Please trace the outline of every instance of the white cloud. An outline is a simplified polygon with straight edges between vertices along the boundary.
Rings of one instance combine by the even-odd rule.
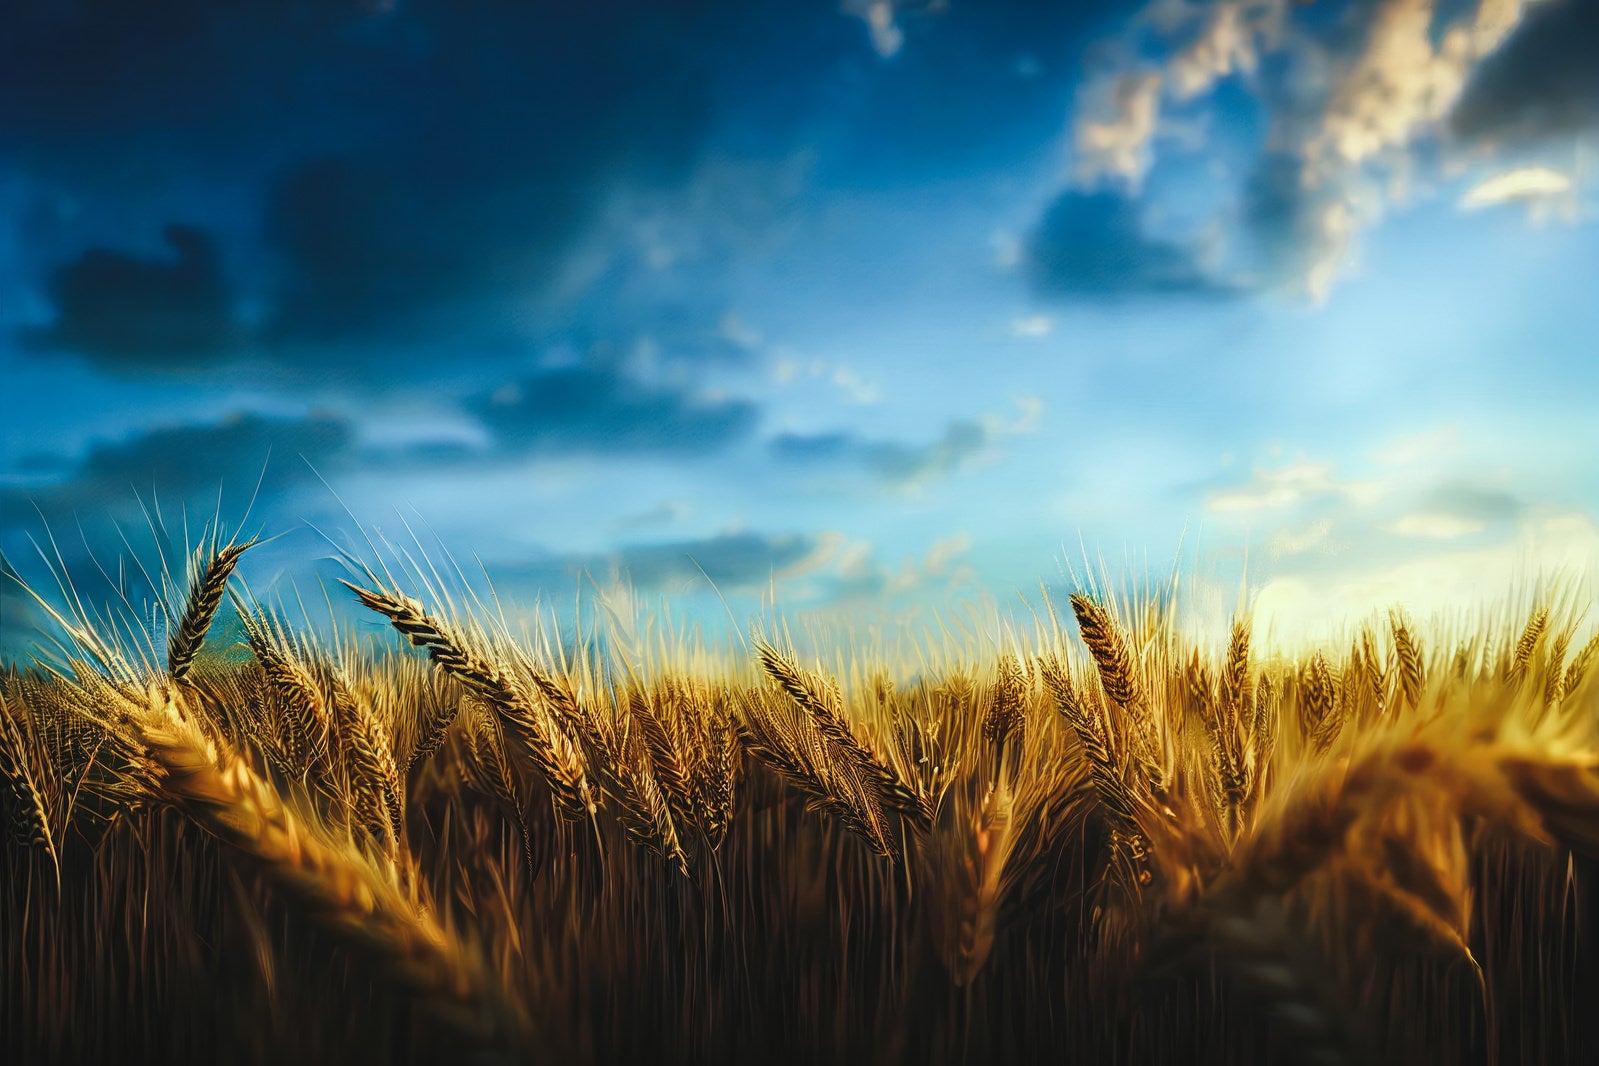
[[[1246,204],[1259,195],[1257,250],[1240,241],[1232,250],[1238,269],[1261,274],[1320,301],[1348,268],[1357,233],[1379,221],[1390,203],[1428,194],[1437,172],[1433,155],[1415,150],[1424,143],[1442,143],[1439,130],[1479,61],[1505,40],[1523,16],[1525,0],[1377,0],[1355,7],[1362,23],[1332,31],[1296,16],[1290,0],[1227,0],[1206,4],[1177,0],[1152,0],[1113,46],[1122,63],[1088,81],[1074,126],[1078,181],[1088,185],[1111,177],[1137,189],[1172,121],[1164,112],[1200,98],[1224,78],[1241,74],[1258,89],[1270,122],[1262,170],[1244,190]],[[1551,171],[1473,189],[1462,206],[1473,207],[1512,198],[1538,206],[1537,220],[1556,210]],[[1170,50],[1164,65],[1152,65],[1145,37],[1152,33]],[[1262,58],[1277,52],[1282,59],[1269,74],[1259,74]],[[1575,217],[1575,202],[1560,200],[1563,217]]]
[[[1256,592],[1257,625],[1270,627],[1277,641],[1324,639],[1351,622],[1398,603],[1419,619],[1436,612],[1476,610],[1495,597],[1531,594],[1533,582],[1562,573],[1572,580],[1599,581],[1599,531],[1592,508],[1526,495],[1539,491],[1512,476],[1515,466],[1488,470],[1477,453],[1498,455],[1494,443],[1466,437],[1456,425],[1445,425],[1391,439],[1366,453],[1375,470],[1367,481],[1343,477],[1333,463],[1301,457],[1284,465],[1254,470],[1248,482],[1213,491],[1206,508],[1223,519],[1210,535],[1210,550],[1235,559],[1244,555]],[[1250,545],[1264,543],[1265,553],[1248,552]]]
[[[829,608],[845,606],[882,608],[890,606],[895,598],[924,591],[944,594],[977,583],[976,570],[963,560],[972,547],[972,538],[963,532],[933,542],[922,557],[905,553],[895,564],[881,559],[875,545],[867,540],[849,540],[841,535],[834,535],[838,548],[823,576],[832,580],[819,582],[810,590],[813,595],[830,597]]]
[[[1011,326],[1011,332],[1013,336],[1025,338],[1038,338],[1050,335],[1055,330],[1055,321],[1053,317],[1045,314],[1036,314],[1025,316],[1018,316],[1012,319]]]
[[[850,367],[820,358],[806,360],[791,352],[783,352],[772,362],[771,375],[778,385],[793,385],[804,379],[826,382],[841,392],[849,403],[860,405],[870,405],[881,401],[881,390],[877,384],[864,378],[859,372]]]
[[[1462,195],[1458,206],[1467,212],[1501,205],[1520,204],[1526,207],[1530,222],[1543,222],[1552,219],[1574,222],[1579,216],[1576,185],[1571,176],[1552,168],[1541,166],[1523,166],[1494,174],[1476,183]]]
[[[1037,432],[1046,406],[1042,398],[1031,395],[1020,395],[1012,398],[1018,412],[1013,419],[994,413],[985,414],[978,420],[988,437],[1027,436]]]
[[[831,381],[853,403],[861,405],[875,404],[880,398],[880,391],[875,384],[865,381],[853,370],[847,367],[840,366],[832,368]]]
[[[1198,34],[1172,58],[1169,64],[1172,92],[1180,100],[1187,100],[1210,90],[1218,80],[1234,73],[1253,73],[1258,63],[1263,39],[1273,41],[1280,35],[1286,4],[1281,0],[1256,0],[1252,2],[1224,2],[1213,5]]]
[[[928,551],[923,561],[923,568],[929,575],[944,576],[951,572],[954,562],[969,551],[973,542],[970,534],[960,533],[951,537],[935,541]]]
[[[1365,481],[1341,481],[1334,476],[1335,466],[1328,462],[1313,462],[1303,459],[1277,469],[1255,468],[1250,484],[1212,492],[1206,503],[1207,509],[1216,514],[1249,514],[1257,512],[1286,510],[1310,501],[1323,498],[1342,498],[1361,506],[1369,505],[1382,495],[1384,488],[1380,483]]]
[[[1119,75],[1107,83],[1095,86],[1091,92],[1100,98],[1081,110],[1073,130],[1077,162],[1077,177],[1083,184],[1092,184],[1104,178],[1118,178],[1136,188],[1149,164],[1149,144],[1157,128],[1162,77],[1158,71],[1141,70]]]
[[[1465,209],[1473,209],[1520,200],[1544,198],[1569,193],[1573,188],[1572,178],[1561,172],[1544,166],[1529,166],[1515,168],[1491,176],[1479,182],[1463,195],[1459,205]]]
[[[1420,511],[1403,515],[1385,529],[1403,536],[1442,540],[1455,539],[1481,532],[1485,529],[1486,524],[1483,519],[1434,511]]]
[[[1436,548],[1399,560],[1353,565],[1341,569],[1276,575],[1263,586],[1255,601],[1256,625],[1276,643],[1290,645],[1307,639],[1327,639],[1350,621],[1399,604],[1419,620],[1481,610],[1486,599],[1528,589],[1540,580],[1586,581],[1588,594],[1592,596],[1594,575],[1599,574],[1599,529],[1589,514],[1565,513],[1524,523],[1512,537],[1492,545],[1447,551]]]
[[[844,13],[860,19],[866,23],[874,50],[883,58],[890,58],[899,52],[904,42],[904,35],[896,20],[894,0],[844,0],[842,7]]]
[[[1346,164],[1358,164],[1385,151],[1406,146],[1421,127],[1441,119],[1458,96],[1475,61],[1494,48],[1520,17],[1521,0],[1482,0],[1473,18],[1455,21],[1434,44],[1435,0],[1385,0],[1374,13],[1365,49],[1335,86],[1321,120],[1320,129],[1307,147],[1307,160],[1314,170],[1335,172]]]
[[[831,531],[825,531],[817,534],[812,551],[786,568],[774,574],[774,581],[782,581],[798,579],[824,571],[838,555],[845,542],[845,538],[841,534]]]

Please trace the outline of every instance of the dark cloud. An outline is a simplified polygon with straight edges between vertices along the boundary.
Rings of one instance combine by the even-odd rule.
[[[86,204],[79,246],[149,222],[157,204],[200,201],[200,221],[226,220],[251,304],[260,308],[268,357],[284,365],[375,361],[377,348],[513,332],[613,188],[671,187],[689,172],[710,126],[716,62],[699,41],[726,3],[665,7],[649,4],[542,5],[493,0],[409,0],[405,4],[153,1],[9,6],[0,20],[0,146],[12,145],[41,193]],[[205,297],[156,270],[96,251],[61,272],[65,278],[93,270],[88,303],[56,340],[123,363],[197,362],[220,351],[226,306],[213,285]],[[154,287],[158,298],[144,320],[133,315]]]
[[[1328,230],[1329,212],[1342,208],[1342,193],[1334,187],[1308,188],[1305,182],[1303,159],[1286,152],[1266,152],[1257,160],[1241,193],[1239,212],[1242,239],[1238,250],[1240,258],[1257,275],[1269,282],[1304,279],[1329,258],[1329,244],[1338,238]],[[1340,252],[1331,253],[1334,260]]]
[[[816,549],[816,538],[808,535],[768,535],[741,531],[705,538],[670,542],[626,545],[613,551],[550,556],[539,561],[489,567],[497,582],[528,591],[568,592],[585,574],[600,582],[624,578],[640,589],[682,588],[710,581],[723,591],[760,586],[778,573],[802,561]]]
[[[1220,295],[1231,291],[1203,271],[1190,248],[1145,236],[1136,203],[1116,193],[1067,191],[1060,194],[1047,210],[1029,240],[1025,262],[1035,288],[1046,296],[1118,297],[1152,294]]]
[[[169,225],[163,236],[176,255],[164,260],[144,259],[106,248],[94,248],[55,272],[48,290],[56,311],[53,324],[30,338],[40,346],[75,350],[105,365],[116,367],[180,368],[203,364],[236,350],[244,335],[234,316],[218,250],[207,232],[186,226]]]
[[[904,485],[951,473],[982,453],[992,442],[992,433],[978,422],[959,420],[950,423],[938,439],[926,445],[870,440],[848,433],[778,435],[771,441],[770,448],[775,457],[789,462],[835,466],[842,463],[853,463],[886,482]]]
[[[324,471],[350,456],[352,433],[348,422],[329,414],[314,414],[298,419],[274,419],[254,414],[236,414],[217,423],[162,426],[122,441],[95,443],[64,480],[28,488],[13,486],[0,490],[0,527],[14,529],[36,525],[41,511],[46,522],[55,523],[81,510],[95,517],[120,518],[139,514],[139,498],[160,500],[163,506],[201,506],[208,515],[221,498],[223,509],[243,508],[266,468],[266,483],[274,493],[316,477],[309,463]]]
[[[1599,124],[1599,5],[1590,0],[1564,0],[1531,6],[1515,32],[1477,67],[1450,116],[1451,128],[1460,136],[1473,139],[1526,140],[1564,136]]]
[[[589,366],[546,370],[468,402],[468,407],[492,433],[500,450],[512,453],[615,452],[648,452],[684,455],[714,451],[745,435],[756,423],[756,405],[744,400],[699,398],[680,388],[646,383],[613,366]]]
[[[423,324],[447,328],[455,316],[506,311],[538,295],[558,270],[572,240],[587,228],[609,187],[646,187],[679,183],[697,156],[709,121],[708,71],[690,41],[697,19],[665,20],[650,9],[467,3],[405,6],[394,19],[428,36],[428,51],[406,63],[415,85],[398,86],[382,104],[388,136],[295,166],[273,185],[266,232],[279,267],[271,331],[282,339],[386,340]],[[360,92],[346,74],[345,91]]]

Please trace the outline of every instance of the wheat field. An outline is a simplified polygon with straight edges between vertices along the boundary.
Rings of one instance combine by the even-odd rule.
[[[97,626],[69,597],[55,606],[61,654],[6,669],[0,750],[8,840],[0,895],[0,1043],[7,1062],[962,1063],[1570,1063],[1598,1061],[1599,637],[1572,596],[1431,628],[1401,614],[1350,623],[1348,639],[1289,653],[1256,641],[1246,612],[1214,643],[1178,632],[1173,598],[1075,592],[1032,622],[974,642],[933,636],[914,657],[845,641],[804,650],[781,626],[748,627],[726,646],[618,628],[571,642],[514,631],[497,612],[415,571],[362,570],[336,593],[391,629],[319,631],[251,598],[233,573],[252,543],[208,540],[138,640]]]

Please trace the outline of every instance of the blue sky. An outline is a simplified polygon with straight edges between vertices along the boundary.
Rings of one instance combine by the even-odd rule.
[[[1572,0],[1235,0],[1130,4],[938,1],[603,3],[584,7],[406,0],[265,5],[163,0],[140,5],[45,3],[0,15],[0,361],[4,361],[0,551],[34,581],[46,528],[91,598],[125,545],[150,543],[141,500],[194,530],[217,510],[235,526],[261,476],[248,527],[283,536],[253,553],[243,572],[259,590],[281,592],[331,572],[327,547],[373,527],[404,541],[408,523],[461,559],[479,556],[506,600],[569,602],[584,575],[721,617],[700,568],[742,614],[771,594],[791,612],[928,620],[933,609],[984,597],[1009,605],[1088,555],[1164,572],[1182,547],[1198,600],[1230,604],[1246,562],[1258,609],[1284,630],[1394,600],[1421,611],[1496,593],[1541,568],[1599,569],[1599,230],[1599,23],[1595,7]],[[7,653],[25,644],[30,610],[10,581],[3,596]]]

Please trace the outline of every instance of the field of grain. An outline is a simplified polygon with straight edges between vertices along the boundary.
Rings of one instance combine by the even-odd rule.
[[[966,641],[941,633],[916,656],[796,643],[780,626],[748,627],[724,647],[621,629],[571,642],[518,634],[486,603],[451,594],[419,567],[397,579],[378,569],[335,592],[392,624],[382,639],[298,628],[244,594],[232,572],[249,545],[208,542],[139,638],[98,630],[70,598],[56,600],[62,654],[6,671],[0,746],[7,828],[0,898],[0,1049],[8,1062],[977,1063],[1570,1063],[1599,1061],[1599,661],[1590,608],[1568,596],[1455,626],[1352,620],[1347,640],[1290,654],[1254,647],[1246,613],[1216,645],[1178,632],[1172,598],[1077,592],[1027,624]]]

